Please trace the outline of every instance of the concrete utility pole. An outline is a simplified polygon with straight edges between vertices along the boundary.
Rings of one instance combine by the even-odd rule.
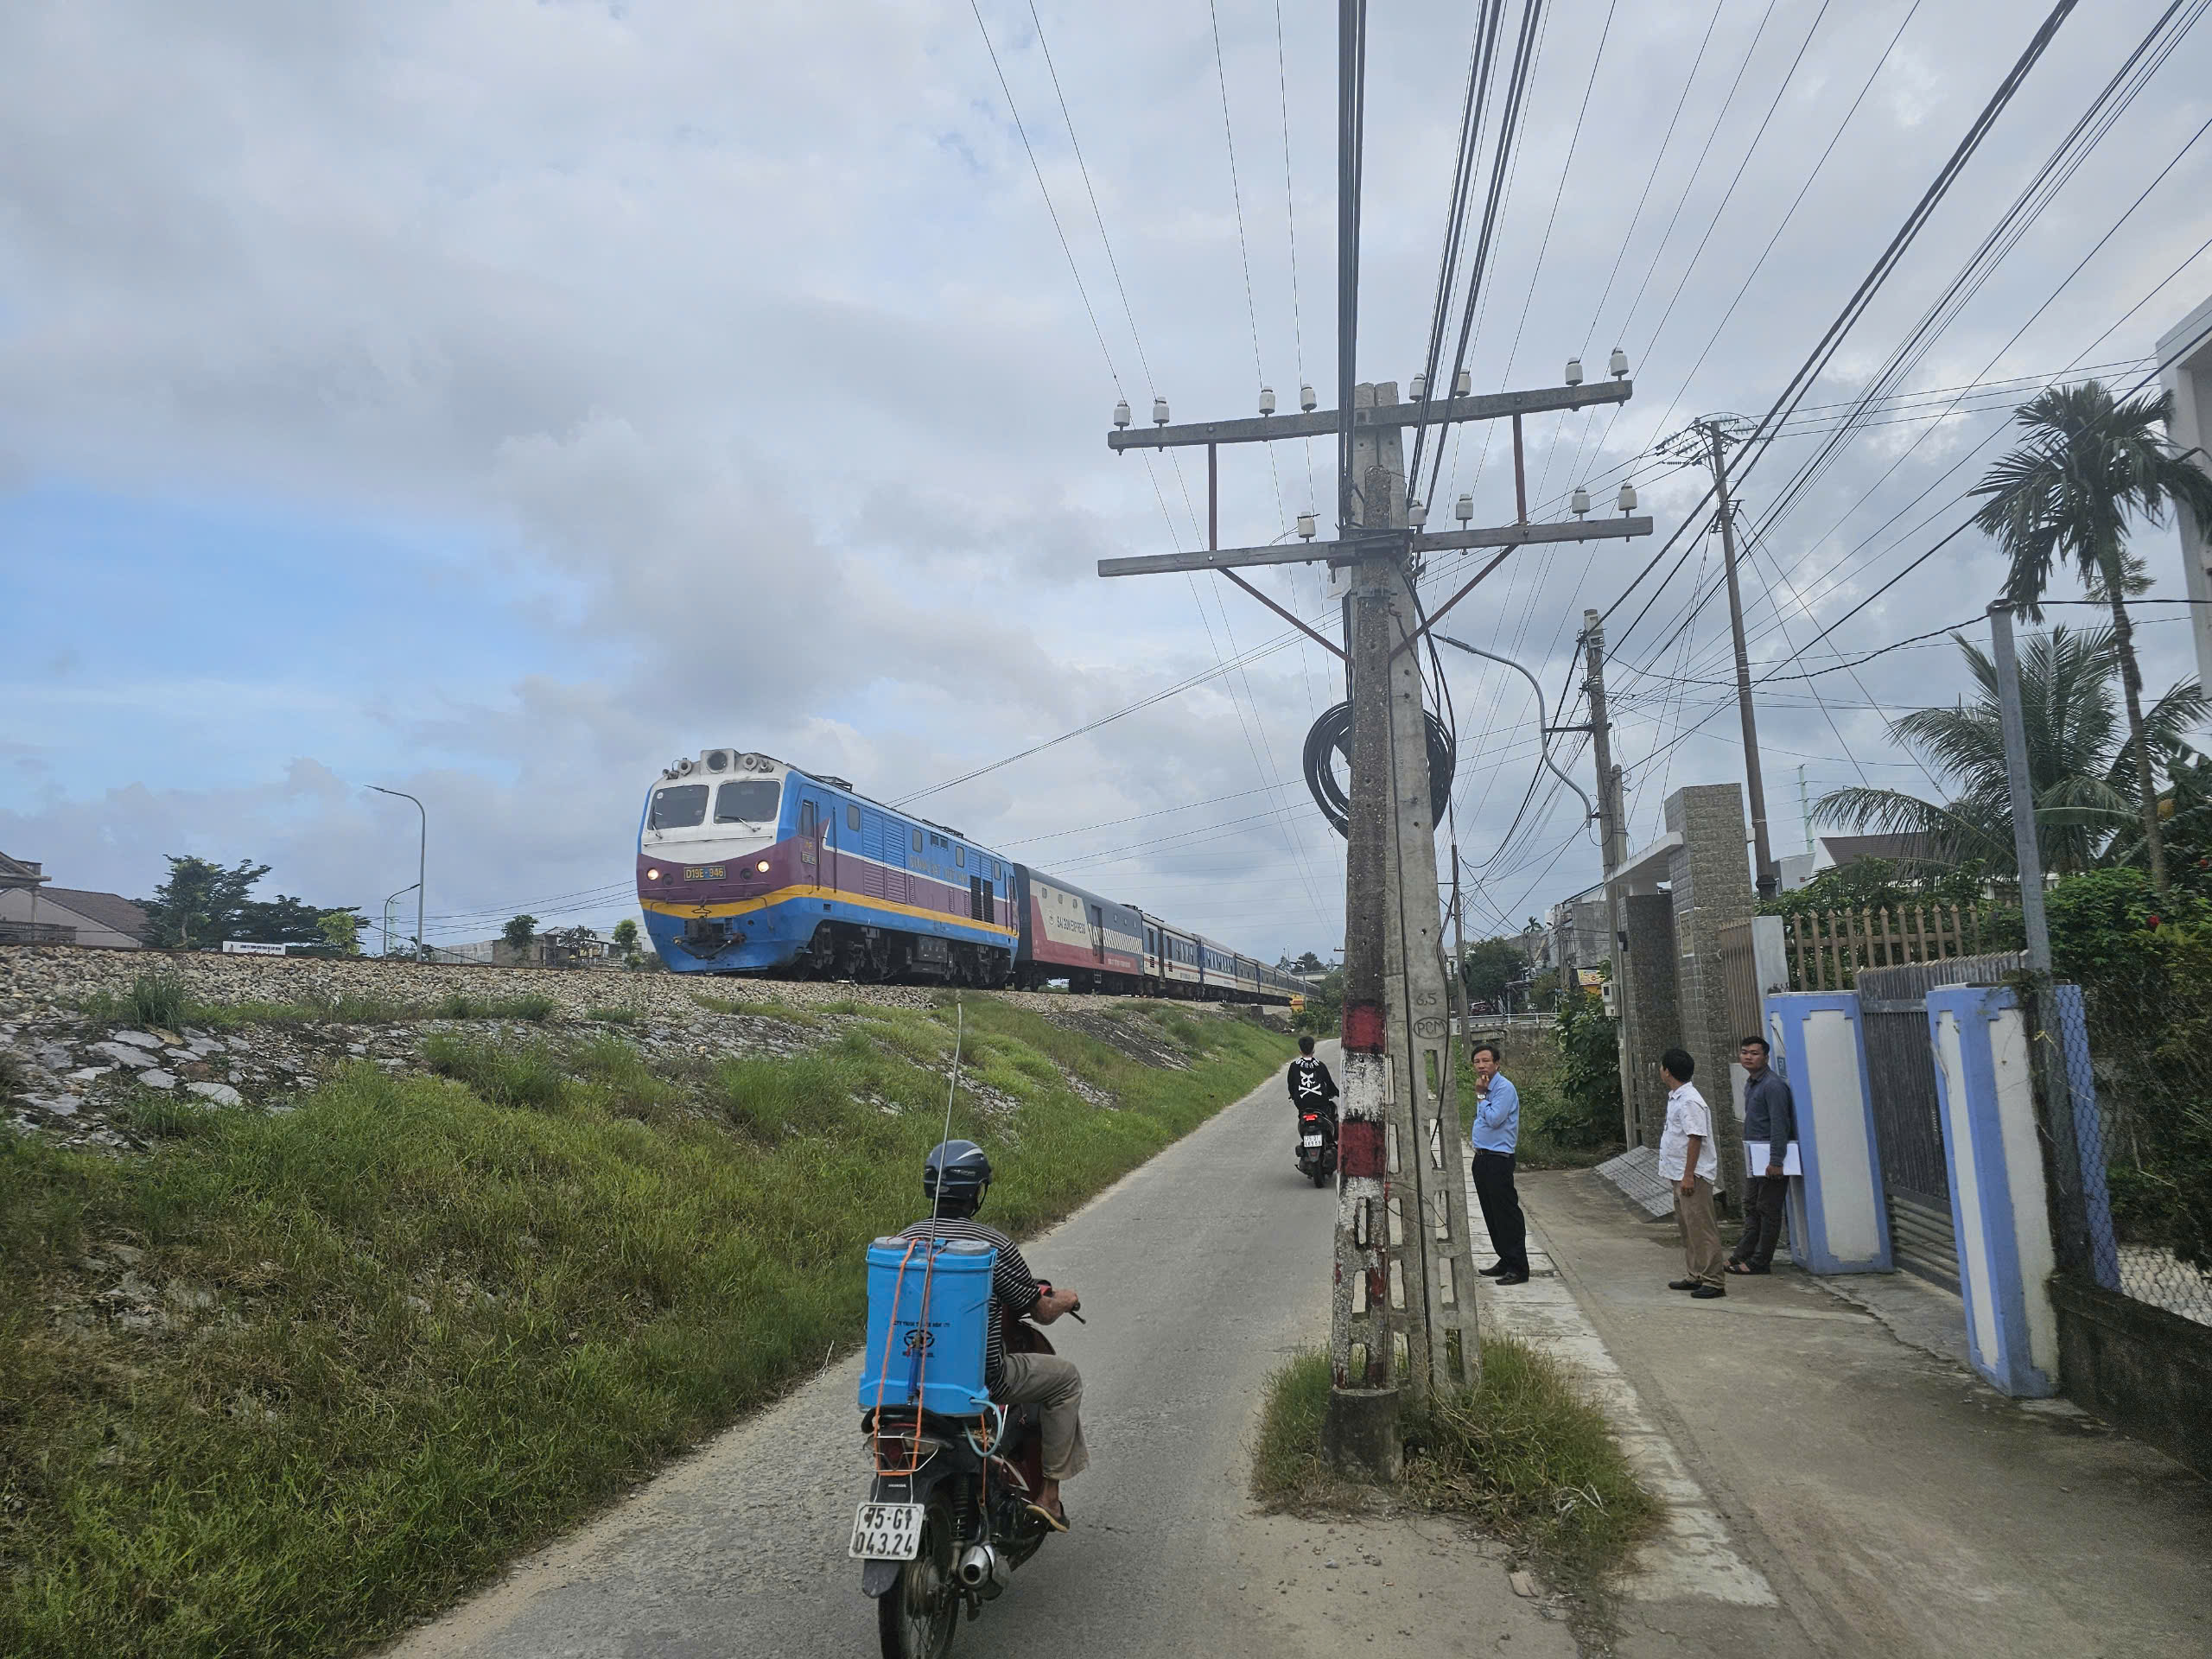
[[[1627,860],[1627,834],[1621,768],[1612,761],[1604,674],[1605,639],[1600,613],[1586,608],[1584,634],[1586,693],[1598,781],[1605,909],[1607,919],[1607,949],[1615,992],[1617,1041],[1619,1051],[1619,1071],[1624,1082],[1624,1144],[1633,1145],[1633,1089],[1628,1085],[1637,990],[1629,963],[1618,874]]]
[[[1338,401],[1336,410],[1174,426],[1156,396],[1153,430],[1128,430],[1127,406],[1117,409],[1110,449],[1195,447],[1334,435],[1339,444],[1338,540],[1100,560],[1102,577],[1214,569],[1347,664],[1351,707],[1338,1208],[1332,1305],[1332,1397],[1325,1440],[1334,1460],[1389,1478],[1398,1471],[1397,1402],[1402,1385],[1416,1397],[1473,1382],[1478,1361],[1465,1196],[1465,1149],[1459,1135],[1440,911],[1425,701],[1418,654],[1423,636],[1519,545],[1649,535],[1649,517],[1535,524],[1522,509],[1510,525],[1430,536],[1414,528],[1407,499],[1403,429],[1626,402],[1633,389],[1624,376],[1585,387],[1576,364],[1566,385],[1526,391],[1399,400],[1397,385],[1356,381],[1363,0],[1339,0]],[[1245,567],[1321,560],[1350,574],[1343,649],[1238,574]],[[1414,598],[1412,563],[1419,554],[1478,548],[1500,550],[1423,620]]]
[[[1397,1395],[1402,1384],[1415,1395],[1471,1382],[1478,1360],[1460,1136],[1440,912],[1425,702],[1417,654],[1422,638],[1517,545],[1649,535],[1649,517],[1511,524],[1448,534],[1418,533],[1408,525],[1402,429],[1407,424],[1489,419],[1628,400],[1633,387],[1625,380],[1402,404],[1395,384],[1354,384],[1348,423],[1338,411],[1112,431],[1109,447],[1119,450],[1272,441],[1351,430],[1349,512],[1335,543],[1262,546],[1100,560],[1102,577],[1213,569],[1349,664],[1352,709],[1348,845],[1339,1216],[1332,1303],[1331,1445],[1343,1461],[1388,1473],[1395,1467]],[[1351,571],[1346,652],[1241,576],[1245,567],[1319,560]],[[1414,603],[1409,563],[1415,554],[1475,548],[1501,550],[1422,621]]]
[[[1749,669],[1725,449],[1731,436],[1721,419],[1710,418],[1700,423],[1709,442],[1723,550],[1739,709],[1745,750],[1747,791],[1755,847],[1754,874],[1757,891],[1762,899],[1772,899],[1778,891],[1778,878],[1771,852]]]
[[[1753,423],[1742,416],[1720,414],[1706,416],[1659,443],[1660,451],[1683,463],[1709,467],[1713,475],[1718,524],[1721,534],[1746,774],[1746,790],[1755,845],[1754,878],[1759,897],[1770,899],[1779,890],[1778,874],[1772,856],[1751,690],[1726,463],[1727,445],[1741,442]]]

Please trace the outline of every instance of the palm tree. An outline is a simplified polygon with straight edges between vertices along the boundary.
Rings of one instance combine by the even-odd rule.
[[[2116,836],[2138,821],[2131,786],[2138,771],[2133,739],[2123,741],[2109,683],[2115,660],[2113,634],[2104,628],[2075,632],[2062,626],[2026,637],[2020,658],[2020,689],[2038,845],[2046,871],[2083,870],[2111,850]],[[1961,638],[1957,643],[1980,690],[1974,703],[1918,710],[1888,723],[1891,736],[1920,752],[1954,796],[1941,805],[1899,791],[1865,787],[1833,791],[1816,804],[1814,815],[1823,823],[1859,830],[1924,836],[1929,859],[1947,862],[1974,859],[2003,874],[2017,870],[1996,672],[1987,654]],[[2150,745],[2170,770],[2188,754],[2183,736],[2209,705],[2195,683],[2183,683],[2158,700],[2145,723]]]
[[[2043,595],[2060,560],[2072,564],[2094,597],[2107,601],[2113,614],[2112,641],[2124,688],[2137,804],[2151,877],[2160,895],[2168,889],[2152,759],[2141,705],[2142,686],[2125,598],[2140,568],[2128,556],[2125,541],[2131,518],[2163,524],[2170,503],[2190,513],[2202,530],[2212,535],[2212,479],[2178,453],[2164,431],[2173,410],[2171,393],[2118,402],[2101,383],[2092,380],[2073,387],[2050,389],[2018,409],[2014,420],[2031,435],[1993,466],[1972,493],[1989,498],[1974,522],[1999,542],[2012,563],[2003,597],[2018,613],[2039,621]]]

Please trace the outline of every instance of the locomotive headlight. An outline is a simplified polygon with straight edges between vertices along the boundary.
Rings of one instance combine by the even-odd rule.
[[[770,861],[764,859],[758,861],[756,868],[757,871],[761,874],[767,874],[770,868]]]
[[[657,881],[660,879],[661,872],[656,868],[649,868],[645,874],[649,881]]]

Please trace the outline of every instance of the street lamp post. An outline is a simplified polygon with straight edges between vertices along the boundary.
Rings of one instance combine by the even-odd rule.
[[[418,843],[418,879],[415,887],[418,902],[418,914],[416,943],[418,959],[427,960],[427,945],[424,932],[424,875],[426,865],[427,835],[427,813],[419,799],[407,793],[375,785],[366,785],[374,791],[409,800],[416,805],[421,819]]]
[[[411,886],[388,896],[384,904],[382,914],[382,923],[384,937],[384,955],[388,958],[391,954],[390,948],[390,932],[392,921],[392,907],[405,893],[416,889]]]

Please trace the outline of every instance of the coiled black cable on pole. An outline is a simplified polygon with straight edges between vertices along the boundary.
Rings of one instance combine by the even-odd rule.
[[[1324,711],[1310,729],[1304,747],[1303,761],[1306,780],[1319,809],[1338,834],[1349,837],[1349,798],[1335,776],[1334,756],[1343,754],[1348,772],[1351,765],[1350,743],[1353,721],[1351,703],[1344,701]],[[1456,747],[1449,731],[1435,713],[1425,709],[1431,789],[1431,823],[1440,821],[1449,803],[1456,767]]]

